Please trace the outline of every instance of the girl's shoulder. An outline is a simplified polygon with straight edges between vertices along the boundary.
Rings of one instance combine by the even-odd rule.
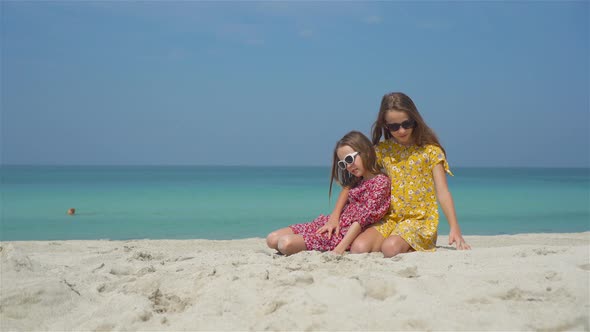
[[[390,185],[390,178],[386,175],[381,173],[379,174],[378,174],[366,182],[371,183],[378,184]]]
[[[389,176],[385,175],[387,174],[379,173],[381,174],[377,174],[374,178],[375,179],[377,179],[377,181],[388,181],[390,180]]]
[[[450,170],[448,162],[445,154],[443,150],[440,146],[431,144],[427,144],[422,147],[423,149],[422,153],[427,163],[433,167],[437,164],[442,162],[444,169],[446,173],[452,176],[454,174]]]
[[[436,145],[432,144],[425,144],[421,146],[419,146],[419,150],[420,149],[424,151],[430,152],[431,151],[442,151],[440,147]]]
[[[421,147],[421,148],[423,152],[429,155],[437,156],[442,155],[444,156],[443,150],[437,145],[429,144],[427,144]]]

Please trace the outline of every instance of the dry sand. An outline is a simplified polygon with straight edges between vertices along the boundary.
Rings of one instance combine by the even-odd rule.
[[[0,242],[1,273],[0,329],[4,331],[59,330],[308,330],[529,330],[552,331],[590,329],[590,232],[572,234],[526,234],[510,236],[465,236],[473,251],[457,251],[445,244],[447,236],[439,236],[439,247],[436,253],[411,253],[385,260],[379,253],[337,256],[328,253],[305,252],[288,257],[279,255],[266,247],[263,238],[227,241],[183,240]]]

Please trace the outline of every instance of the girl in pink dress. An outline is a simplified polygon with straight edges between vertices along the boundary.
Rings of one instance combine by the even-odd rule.
[[[349,191],[347,195],[339,198],[331,215],[327,216],[321,215],[311,222],[292,225],[288,227],[270,233],[267,237],[267,245],[286,255],[290,255],[305,250],[332,251],[339,254],[343,254],[358,235],[370,225],[380,220],[388,211],[390,204],[391,181],[386,175],[382,174],[376,163],[376,156],[374,148],[368,138],[358,131],[351,131],[338,141],[334,150],[330,188],[330,195],[334,179]],[[338,222],[334,233],[326,225],[330,221]]]

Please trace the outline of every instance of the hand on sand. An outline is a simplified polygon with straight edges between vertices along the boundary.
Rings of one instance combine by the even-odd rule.
[[[449,245],[451,245],[454,243],[456,244],[456,248],[459,250],[470,250],[471,246],[466,243],[462,236],[460,231],[456,231],[452,230],[451,231],[449,235]]]

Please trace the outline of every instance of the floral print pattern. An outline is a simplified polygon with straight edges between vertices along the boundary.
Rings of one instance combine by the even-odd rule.
[[[401,236],[415,251],[434,251],[436,245],[439,216],[433,176],[432,171],[435,165],[442,162],[446,173],[452,175],[444,154],[440,147],[433,145],[418,146],[414,145],[404,146],[392,140],[387,140],[379,143],[376,147],[377,161],[385,170],[391,179],[391,207],[389,213],[374,227],[386,238],[393,234]]]
[[[303,236],[307,250],[312,250],[327,251],[332,250],[340,243],[350,227],[354,222],[358,222],[363,229],[380,220],[388,211],[390,204],[390,199],[391,181],[386,175],[380,174],[370,179],[361,181],[357,186],[351,189],[348,194],[348,201],[343,210],[340,216],[340,232],[328,238],[327,234],[316,234],[317,230],[326,224],[329,219],[329,215],[321,215],[311,222],[307,223],[296,224],[289,226],[295,234],[299,234]]]

